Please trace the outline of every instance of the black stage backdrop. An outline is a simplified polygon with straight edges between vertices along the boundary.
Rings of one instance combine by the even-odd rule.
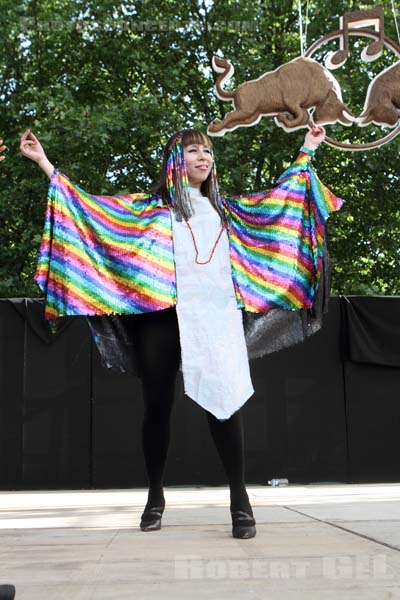
[[[398,461],[400,442],[400,297],[356,297],[332,297],[322,331],[298,346],[252,361],[251,365],[255,394],[244,407],[248,483],[266,484],[272,477],[287,477],[291,483],[331,482],[369,482],[400,481]],[[54,336],[43,321],[43,302],[29,299],[0,299],[0,490],[145,487],[146,479],[141,448],[142,403],[140,381],[132,376],[115,374],[103,367],[84,318],[79,317],[63,319],[61,329]],[[183,394],[183,380],[178,378],[170,448],[165,479],[165,485],[202,485],[225,484],[225,477],[209,433],[204,411]]]

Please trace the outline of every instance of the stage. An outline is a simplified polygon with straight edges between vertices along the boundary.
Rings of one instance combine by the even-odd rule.
[[[0,493],[0,520],[1,536],[0,583],[14,583],[17,589],[16,600],[87,600],[178,599],[237,599],[322,600],[343,597],[347,600],[397,597],[400,592],[400,484],[352,485],[330,484],[277,488],[248,486],[257,522],[257,536],[250,540],[235,540],[230,536],[229,497],[226,487],[172,487],[166,489],[166,508],[161,531],[144,533],[139,530],[139,520],[146,496],[145,490],[18,492]]]

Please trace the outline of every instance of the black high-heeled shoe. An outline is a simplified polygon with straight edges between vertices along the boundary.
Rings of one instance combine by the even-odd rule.
[[[161,529],[161,521],[165,506],[160,506],[156,507],[145,508],[145,509],[141,517],[140,528],[143,531],[155,531]]]
[[[247,512],[243,510],[231,510],[232,524],[232,535],[234,538],[247,539],[255,537],[256,533],[255,520],[253,516]]]

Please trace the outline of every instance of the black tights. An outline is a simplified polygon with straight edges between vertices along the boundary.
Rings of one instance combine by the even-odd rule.
[[[143,452],[149,481],[149,493],[147,507],[164,505],[163,486],[163,477],[170,439],[170,418],[173,405],[175,382],[180,362],[180,351],[179,332],[176,311],[172,308],[152,313],[147,313],[134,316],[133,327],[134,340],[138,350],[139,366],[142,380],[144,404],[144,415],[142,431]],[[231,509],[251,509],[245,486],[245,473],[243,428],[241,411],[237,411],[230,419],[220,422],[211,412],[206,411],[210,431],[223,465],[230,487]]]

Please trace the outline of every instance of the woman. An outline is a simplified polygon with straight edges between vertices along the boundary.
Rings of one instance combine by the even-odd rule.
[[[47,217],[36,279],[47,298],[47,317],[75,314],[90,314],[96,341],[101,351],[101,336],[96,336],[96,315],[120,314],[125,336],[133,340],[142,383],[145,409],[142,433],[143,448],[149,483],[148,500],[141,519],[141,530],[149,531],[159,530],[164,509],[163,476],[169,441],[169,427],[176,375],[181,362],[186,394],[206,410],[210,431],[224,466],[229,483],[233,537],[250,538],[256,535],[255,521],[245,485],[242,417],[240,408],[253,393],[240,307],[257,314],[275,307],[289,309],[312,306],[320,274],[324,222],[331,210],[337,210],[342,203],[323,187],[310,167],[310,156],[325,136],[324,128],[315,128],[307,134],[299,159],[281,178],[271,205],[269,193],[229,199],[219,194],[210,138],[196,130],[184,130],[172,136],[166,144],[160,181],[152,193],[110,197],[92,196],[73,184],[50,163],[38,139],[27,129],[22,137],[20,148],[23,155],[35,161],[51,180]],[[276,231],[289,240],[286,256],[278,256],[286,241],[276,239]],[[308,198],[309,191],[315,201],[311,208]],[[276,219],[270,212],[280,205]],[[270,220],[276,228],[270,231]]]

